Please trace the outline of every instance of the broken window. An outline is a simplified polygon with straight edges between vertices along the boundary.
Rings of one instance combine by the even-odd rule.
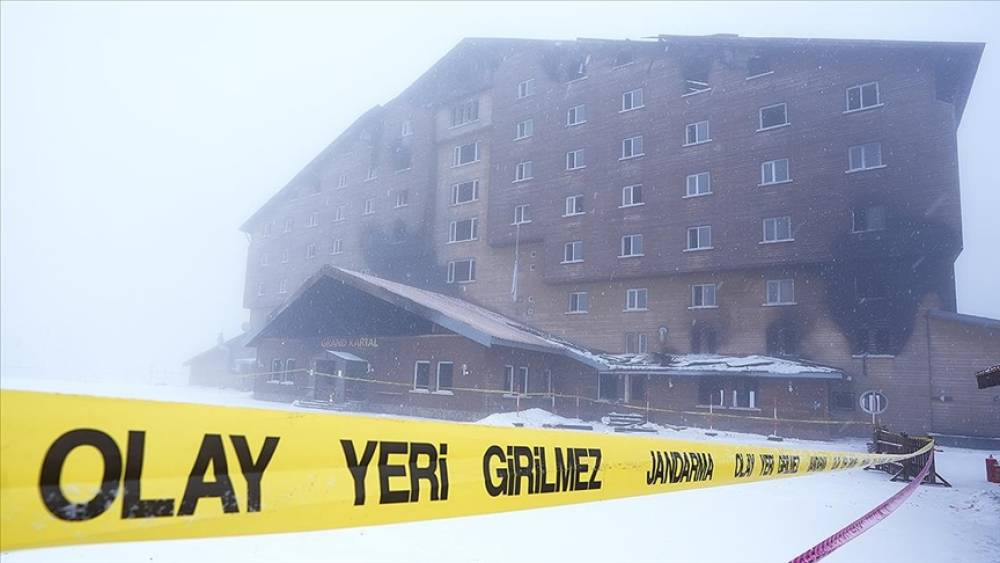
[[[725,391],[721,381],[714,379],[708,379],[699,382],[698,389],[698,404],[702,406],[712,405],[717,406],[723,406],[725,399]]]
[[[852,232],[857,233],[884,230],[886,227],[886,210],[885,206],[880,205],[855,208],[852,212]]]
[[[451,121],[452,127],[457,127],[475,121],[479,120],[479,103],[478,99],[474,99],[462,103],[452,108],[452,117]]]
[[[587,71],[590,61],[590,55],[583,55],[573,60],[569,66],[567,80],[570,81],[581,79],[587,77]]]
[[[694,94],[710,90],[709,79],[709,75],[711,64],[709,60],[705,59],[691,60],[686,64],[683,72],[684,76],[684,94]]]
[[[613,66],[617,67],[626,65],[631,63],[635,61],[635,54],[633,48],[626,48],[619,51],[615,57],[613,61]]]
[[[797,354],[798,350],[798,341],[796,332],[793,328],[779,322],[769,326],[767,333],[767,354],[775,356],[793,356]]]
[[[625,335],[625,354],[642,354],[647,353],[648,347],[648,338],[646,334],[631,332],[627,332]]]
[[[759,111],[759,129],[763,130],[782,126],[788,124],[787,113],[787,104],[783,103],[762,107]]]
[[[599,399],[609,401],[618,401],[621,397],[621,393],[619,387],[619,381],[620,377],[616,374],[606,373],[599,374],[598,388],[599,387],[598,393]]]
[[[395,171],[400,171],[408,169],[411,167],[411,163],[412,157],[410,148],[403,145],[398,145],[394,148],[393,155],[393,163]]]
[[[872,354],[891,354],[891,337],[887,327],[880,325],[869,325],[859,329],[857,340],[855,344],[855,354],[859,355]]]
[[[757,381],[754,379],[742,379],[734,382],[731,392],[731,407],[738,408],[752,409],[757,408]]]
[[[717,352],[717,335],[715,329],[703,323],[695,323],[691,329],[691,353],[696,354],[710,354]]]
[[[761,55],[750,56],[747,62],[747,77],[750,78],[761,76],[772,72],[772,70],[769,59]]]

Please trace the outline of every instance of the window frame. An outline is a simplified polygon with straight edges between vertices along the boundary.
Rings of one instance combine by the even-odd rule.
[[[459,284],[474,283],[476,280],[476,258],[463,258],[459,259],[451,260],[448,262],[446,283],[451,284]],[[468,263],[469,279],[461,280],[457,279],[457,265],[460,263]]]
[[[533,172],[533,160],[525,160],[517,163],[515,167],[515,173],[513,183],[520,183],[529,181],[534,179]]]
[[[644,256],[644,236],[640,233],[622,235],[620,242],[620,253],[618,258],[627,258],[640,257]],[[628,240],[629,254],[625,254],[626,240]],[[636,246],[638,246],[638,252],[636,252]],[[639,244],[635,244],[637,240]]]
[[[535,78],[529,78],[518,83],[516,93],[516,99],[521,100],[533,96],[535,93]]]
[[[629,91],[623,92],[621,99],[621,107],[619,113],[624,113],[644,108],[644,95],[643,88],[641,87]],[[626,99],[630,99],[630,104],[626,106]],[[638,103],[636,103],[636,98],[638,98]]]
[[[759,244],[770,244],[795,241],[794,236],[791,219],[789,215],[784,216],[770,217],[762,219],[762,239]],[[780,221],[787,222],[787,228],[788,238],[779,238],[779,231]],[[774,238],[768,238],[768,225],[770,221],[773,226],[773,232]]]
[[[517,123],[516,126],[514,141],[519,141],[533,137],[533,118],[527,118]]]
[[[452,107],[451,112],[451,129],[462,127],[479,121],[480,118],[479,113],[479,98],[473,98],[462,102]],[[456,119],[456,115],[460,115],[460,120]]]
[[[343,253],[343,239],[333,239],[331,246],[331,255],[338,255]]]
[[[684,252],[691,252],[714,249],[714,243],[711,225],[695,225],[687,228],[686,245]],[[694,247],[690,247],[691,237],[691,233],[693,230],[697,232],[698,246]],[[701,233],[707,229],[708,236],[708,246],[702,246],[702,238],[704,238]]]
[[[438,361],[437,364],[435,374],[435,387],[433,392],[442,394],[451,393],[454,388],[455,362],[451,361]],[[451,367],[451,384],[447,387],[442,387],[441,384],[442,366],[447,365]]]
[[[568,308],[566,312],[568,314],[586,314],[589,310],[589,294],[585,291],[579,291],[575,292],[570,292],[568,298]]]
[[[318,255],[318,246],[314,243],[307,243],[306,249],[305,256],[307,260],[315,259]]]
[[[887,230],[887,206],[883,205],[870,205],[859,208],[852,208],[852,228],[851,232],[854,234],[877,232]],[[870,223],[871,211],[876,209],[880,209],[881,217],[881,226],[878,228],[867,228]],[[865,223],[866,228],[862,229],[858,229],[858,209],[864,209]]]
[[[583,204],[585,200],[584,194],[576,194],[574,195],[566,196],[564,203],[564,212],[563,217],[572,217],[586,214],[586,210]],[[574,201],[573,211],[569,212],[570,205],[570,201]],[[577,212],[575,202],[580,202],[580,210]]]
[[[530,208],[530,204],[516,204],[514,207],[514,218],[511,224],[512,226],[516,226],[531,223],[531,220],[528,211]],[[519,217],[519,209],[520,211],[520,220]]]
[[[566,126],[567,128],[581,125],[587,122],[586,109],[586,104],[578,104],[567,109],[566,122]],[[571,113],[576,121],[570,121],[570,117]],[[579,118],[582,114],[582,119]]]
[[[685,193],[684,198],[691,198],[707,196],[713,194],[711,183],[711,175],[710,171],[705,171],[692,174],[686,175],[685,188]],[[700,179],[703,176],[707,178],[705,183],[707,187],[706,191],[700,191],[701,184]],[[696,190],[693,194],[691,190],[692,184],[692,179],[696,180],[695,181]]]
[[[397,209],[409,206],[408,195],[408,190],[403,189],[395,191],[395,204],[394,208]]]
[[[648,288],[626,288],[626,302],[624,312],[637,312],[648,311]],[[640,307],[640,301],[643,306]]]
[[[682,147],[689,147],[704,144],[712,141],[711,135],[710,120],[706,119],[686,124],[685,129],[684,144],[683,142]],[[705,134],[705,138],[703,139],[699,138],[699,126],[704,124]],[[695,136],[695,140],[691,142],[689,133],[694,126]]]
[[[583,240],[575,240],[564,243],[564,255],[561,264],[572,264],[584,262],[583,251]]]
[[[634,331],[629,331],[624,333],[624,354],[648,354],[648,335],[645,333]],[[634,345],[634,349],[630,352],[630,341]]]
[[[631,184],[622,187],[620,208],[626,208],[640,206],[646,204],[643,193],[643,184],[639,183],[637,184]],[[635,196],[637,192],[639,196],[637,201]],[[626,198],[626,194],[628,194],[628,198]]]
[[[761,162],[761,171],[760,182],[758,185],[760,187],[788,183],[792,182],[792,178],[790,174],[790,158],[781,158]],[[783,180],[776,180],[777,163],[781,162],[785,162],[785,174],[786,178]],[[766,181],[766,176],[765,171],[769,164],[770,168],[772,181]]]
[[[629,160],[645,156],[643,135],[635,135],[623,139],[621,143],[621,154],[619,161]],[[626,142],[630,148],[630,154],[626,154]],[[637,143],[640,152],[635,152]]]
[[[370,197],[363,200],[363,209],[362,216],[369,216],[375,214],[375,197]]]
[[[452,184],[452,191],[450,205],[453,206],[468,204],[479,200],[479,178]],[[467,184],[471,184],[472,198],[467,200],[459,201],[459,196],[461,193],[461,186],[466,185]]]
[[[879,80],[866,82],[852,85],[845,88],[845,110],[841,113],[846,114],[859,112],[884,106],[884,102],[882,101]],[[864,105],[864,86],[875,85],[875,104]],[[855,108],[851,108],[850,103],[850,94],[853,89],[858,89],[858,95],[859,107]]]
[[[781,306],[796,305],[794,282],[794,278],[780,278],[778,279],[767,279],[765,285],[765,301],[764,306]],[[784,297],[782,287],[784,282],[788,282],[790,290],[790,300],[781,299]],[[773,286],[777,287],[777,300],[771,301],[771,293],[770,288]]]
[[[789,118],[787,101],[764,106],[759,108],[759,125],[757,132],[767,131],[788,126],[791,124]],[[782,107],[784,108],[783,116],[785,120],[781,123],[767,126],[764,125],[764,111],[772,109]]]
[[[454,244],[474,241],[478,240],[478,216],[474,216],[468,218],[452,220],[449,225],[449,237],[448,244]],[[464,239],[457,239],[458,233],[458,227],[459,223],[465,223],[469,222],[469,230],[470,238]]]
[[[848,168],[845,172],[847,174],[879,169],[886,167],[881,141],[877,141],[848,146],[848,158],[849,164]],[[871,166],[868,165],[868,152],[865,147],[877,147],[877,151],[879,164]],[[854,167],[853,157],[852,153],[856,149],[860,149],[862,165],[861,167]]]
[[[690,289],[691,299],[689,309],[711,309],[718,308],[717,300],[718,284],[714,283],[709,283],[705,284],[691,284]],[[706,295],[711,294],[711,303],[706,303]],[[699,299],[695,297],[699,294],[701,303],[698,303]],[[706,292],[706,288],[711,288],[711,292]]]
[[[566,171],[572,171],[586,168],[585,154],[583,147],[566,152]],[[573,166],[570,166],[570,160],[573,159]]]
[[[428,360],[416,360],[414,363],[414,367],[412,385],[412,391],[421,392],[431,392],[431,370],[432,362]],[[419,368],[422,364],[427,366],[427,381],[426,386],[421,387],[419,384]]]
[[[479,141],[475,140],[470,143],[455,146],[454,148],[452,168],[455,168],[472,165],[480,161]],[[462,149],[469,146],[474,146],[474,159],[463,163],[461,157]]]

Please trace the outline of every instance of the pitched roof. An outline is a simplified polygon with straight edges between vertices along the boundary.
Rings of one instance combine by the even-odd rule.
[[[802,361],[754,355],[748,356],[631,354],[607,354],[589,349],[456,297],[445,295],[354,271],[327,265],[308,280],[272,315],[272,323],[312,287],[326,279],[332,279],[412,313],[487,347],[502,346],[550,353],[570,358],[604,373],[622,373],[687,376],[720,375],[766,377],[842,379],[841,370]],[[249,345],[256,346],[262,338],[268,338],[268,323],[250,340]]]
[[[1000,330],[1000,319],[996,319],[935,309],[928,310],[928,315],[933,318],[977,326],[989,329]]]

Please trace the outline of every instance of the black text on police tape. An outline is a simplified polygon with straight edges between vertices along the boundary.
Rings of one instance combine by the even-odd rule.
[[[420,481],[426,481],[429,488],[429,497],[431,501],[447,501],[449,490],[447,458],[447,444],[434,444],[419,442],[375,441],[367,440],[359,457],[353,441],[344,439],[341,443],[345,455],[346,463],[354,483],[355,496],[354,505],[358,506],[366,504],[366,493],[365,482],[367,473],[377,450],[379,454],[376,465],[378,473],[380,491],[379,504],[387,504],[416,502],[420,501]],[[409,477],[409,487],[392,489],[390,481],[391,477]]]
[[[646,485],[686,482],[692,482],[711,481],[714,473],[714,461],[711,453],[700,452],[650,451],[651,463],[646,475]]]
[[[55,440],[47,451],[43,460],[39,482],[42,500],[48,510],[57,518],[69,521],[86,521],[103,514],[118,496],[120,485],[124,490],[121,515],[122,519],[174,516],[175,499],[141,499],[141,490],[145,440],[145,431],[129,431],[124,464],[124,480],[122,473],[123,465],[121,451],[114,439],[106,433],[93,429],[75,429],[65,433]],[[239,506],[228,470],[228,464],[222,436],[218,434],[205,434],[193,463],[176,516],[194,515],[200,498],[219,498],[225,513],[239,512]],[[99,492],[87,503],[74,503],[65,497],[60,481],[63,467],[70,452],[81,446],[90,446],[97,449],[103,461],[103,473]],[[259,512],[261,508],[261,486],[263,475],[274,454],[279,441],[279,437],[267,437],[255,461],[244,435],[230,435],[240,469],[247,483],[247,512]],[[210,464],[214,475],[214,481],[204,480]]]
[[[483,471],[485,487],[489,495],[494,497],[502,495],[511,496],[601,489],[602,483],[599,478],[602,454],[599,448],[551,448],[554,460],[555,472],[552,471],[546,448],[539,446],[508,445],[505,449],[498,445],[492,445],[486,451],[483,458]],[[522,481],[527,483],[522,489]],[[552,474],[552,480],[547,479]]]

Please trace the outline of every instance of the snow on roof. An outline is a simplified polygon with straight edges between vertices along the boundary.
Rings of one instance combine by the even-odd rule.
[[[389,293],[426,309],[425,313],[432,321],[461,334],[468,334],[468,329],[490,338],[482,344],[518,347],[561,354],[603,372],[621,372],[692,376],[718,374],[774,377],[842,379],[843,375],[840,370],[803,361],[757,355],[743,356],[635,354],[606,354],[593,351],[564,339],[549,334],[464,300],[373,276],[340,268],[330,267],[325,273],[346,282],[353,280]]]

